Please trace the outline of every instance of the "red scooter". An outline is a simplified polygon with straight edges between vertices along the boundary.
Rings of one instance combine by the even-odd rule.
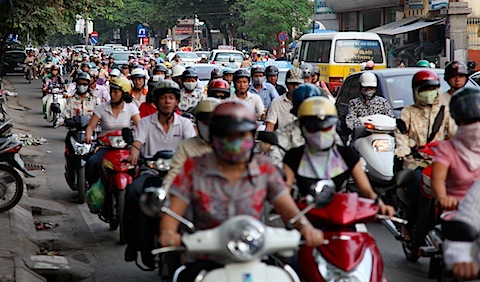
[[[111,230],[116,230],[119,226],[120,238],[120,243],[125,244],[125,235],[123,218],[125,207],[125,190],[128,185],[132,183],[134,178],[138,176],[140,169],[138,166],[133,166],[125,161],[130,156],[130,152],[127,146],[131,144],[133,139],[131,131],[127,129],[110,132],[99,138],[99,144],[110,149],[104,154],[101,165],[101,179],[102,183],[105,188],[105,203],[98,215],[101,220],[109,224]]]

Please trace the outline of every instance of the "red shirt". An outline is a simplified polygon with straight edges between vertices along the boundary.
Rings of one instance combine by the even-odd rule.
[[[152,104],[154,103],[142,103],[139,108],[140,113],[140,117],[142,118],[148,116],[157,112],[157,108]]]

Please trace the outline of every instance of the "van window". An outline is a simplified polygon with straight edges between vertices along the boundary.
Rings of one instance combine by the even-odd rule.
[[[315,63],[329,63],[329,58],[331,47],[331,40],[322,40],[320,41],[304,41],[302,45],[301,60],[303,61]]]
[[[348,77],[346,81],[344,82],[337,98],[336,104],[339,116],[344,119],[348,113],[348,109],[350,100],[356,98],[360,95],[360,89],[359,80],[360,74],[356,74]]]
[[[337,63],[360,63],[372,60],[376,63],[380,64],[383,63],[382,46],[381,42],[377,40],[354,40],[344,39],[342,40],[337,40],[335,44],[335,48],[334,61]]]

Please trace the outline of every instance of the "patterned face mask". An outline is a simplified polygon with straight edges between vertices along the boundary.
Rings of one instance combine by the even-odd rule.
[[[368,99],[372,99],[376,92],[376,90],[371,90],[363,89],[362,92],[363,96],[367,99],[370,100]]]
[[[437,98],[438,91],[436,90],[429,90],[427,91],[422,91],[418,93],[418,97],[425,103],[430,105],[434,103],[436,96]]]
[[[333,126],[330,130],[326,131],[324,131],[308,132],[303,126],[302,128],[302,132],[309,147],[315,151],[319,151],[331,148],[333,145],[335,140],[334,136],[335,130],[335,126]]]
[[[255,144],[253,137],[224,137],[212,136],[212,146],[215,153],[220,159],[228,163],[233,164],[239,163],[246,162],[251,158],[252,150]]]

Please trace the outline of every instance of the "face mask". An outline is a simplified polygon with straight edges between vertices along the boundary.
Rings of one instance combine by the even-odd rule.
[[[88,90],[88,86],[84,85],[78,85],[76,88],[76,89],[79,94],[83,94],[87,92]]]
[[[247,138],[239,137],[222,137],[212,136],[212,146],[215,153],[220,159],[228,163],[233,164],[245,162],[249,161],[252,154],[252,150],[255,143],[252,137]]]
[[[369,100],[370,99],[372,99],[376,92],[376,90],[362,90],[362,93],[365,98]]]
[[[197,121],[197,127],[199,134],[201,138],[208,142],[210,142],[209,135],[209,126],[200,121]]]
[[[186,89],[191,91],[195,89],[197,85],[197,82],[184,82],[183,84]]]
[[[418,97],[425,103],[430,105],[434,103],[436,96],[437,98],[438,92],[437,90],[430,90],[428,91],[423,91],[418,93]]]
[[[320,151],[328,149],[332,147],[335,141],[334,136],[335,130],[335,126],[330,129],[331,130],[325,131],[309,132],[304,128],[302,126],[302,133],[305,138],[306,142],[310,148],[314,149],[316,151]]]
[[[265,82],[265,78],[263,77],[254,77],[253,80],[254,84],[257,85],[263,84]]]

